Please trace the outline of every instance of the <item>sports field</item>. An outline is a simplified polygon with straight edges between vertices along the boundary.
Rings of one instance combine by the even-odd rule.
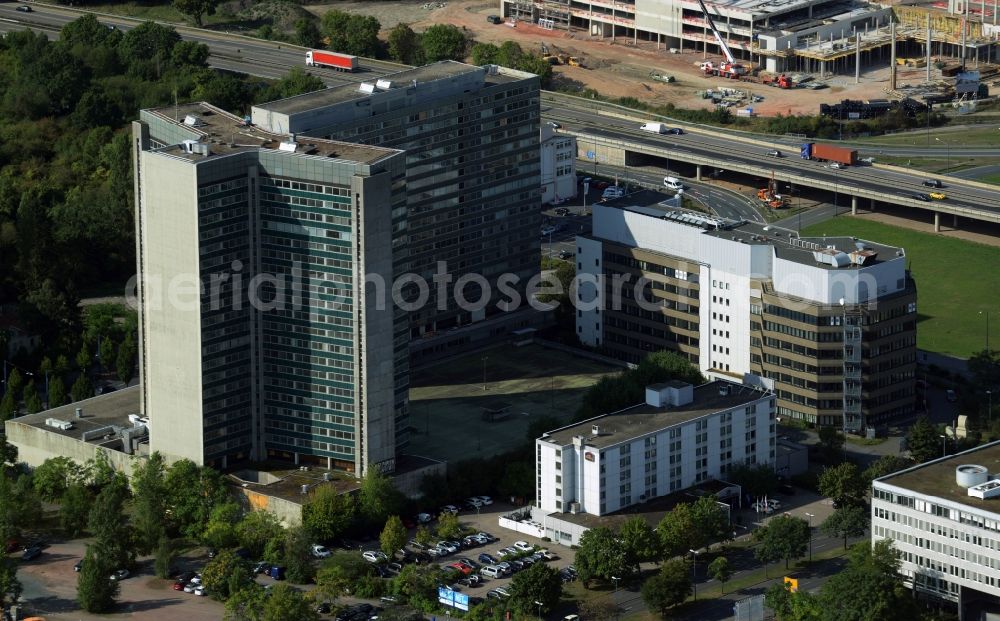
[[[918,296],[918,347],[924,350],[966,358],[985,347],[987,321],[985,313],[989,310],[994,326],[993,335],[1000,337],[996,324],[1000,319],[1000,297],[997,293],[1000,289],[1000,248],[895,227],[873,221],[843,216],[803,229],[802,236],[847,235],[905,248],[908,266],[917,284]],[[997,348],[1000,342],[994,340],[990,347]]]
[[[511,450],[524,442],[527,430],[532,421],[543,416],[552,416],[568,421],[579,407],[584,391],[604,375],[617,372],[622,369],[533,344],[521,347],[505,345],[453,359],[411,373],[411,441],[408,453],[450,461],[465,459],[475,456],[485,457]],[[484,420],[483,409],[500,410],[506,408],[509,415],[501,420]]]

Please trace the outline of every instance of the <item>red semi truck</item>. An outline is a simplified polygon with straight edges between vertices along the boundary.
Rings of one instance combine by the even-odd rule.
[[[327,67],[344,71],[353,72],[359,68],[358,57],[350,55],[332,52],[317,50],[313,50],[306,53],[306,66],[320,66]]]
[[[817,143],[804,143],[801,148],[801,158],[808,159],[835,162],[845,165],[855,165],[858,159],[856,150],[836,146]]]

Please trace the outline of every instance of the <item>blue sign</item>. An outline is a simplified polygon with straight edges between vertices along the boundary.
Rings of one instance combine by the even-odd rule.
[[[586,157],[589,159],[595,159],[596,155],[595,151],[590,150],[586,152]]]
[[[445,587],[439,587],[438,590],[439,603],[456,608],[463,611],[469,611],[469,596]]]

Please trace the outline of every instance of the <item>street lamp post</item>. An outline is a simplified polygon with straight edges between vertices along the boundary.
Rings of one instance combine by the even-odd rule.
[[[945,457],[947,454],[947,450],[946,445],[947,441],[947,437],[948,436],[939,434],[939,436],[942,440],[942,457]]]
[[[697,601],[696,569],[697,557],[700,553],[690,548],[689,551],[692,555],[693,562],[692,563],[692,575],[693,597],[694,601]]]
[[[813,536],[811,524],[812,519],[816,515],[809,513],[805,513],[808,519],[809,529],[809,558],[810,564],[812,561],[812,542]]]
[[[616,576],[611,576],[611,578],[614,584],[614,592],[616,593],[618,589],[618,584],[620,580],[620,578]]]
[[[942,141],[939,137],[935,137],[935,141],[939,142],[943,142],[946,146],[946,166],[950,169],[950,142],[946,141]]]
[[[533,602],[538,606],[538,619],[541,619],[541,610],[543,606],[542,602],[536,600],[536,601]]]
[[[483,370],[483,390],[485,391],[487,390],[486,373],[486,363],[488,359],[488,356],[482,356]]]

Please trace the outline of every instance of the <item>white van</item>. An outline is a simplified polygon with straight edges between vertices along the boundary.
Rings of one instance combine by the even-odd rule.
[[[503,573],[502,569],[497,566],[493,565],[486,565],[481,568],[479,573],[484,576],[491,578],[496,578],[501,577]]]
[[[668,133],[668,129],[665,124],[660,123],[656,123],[648,122],[650,123],[645,123],[639,128],[642,130],[660,134],[664,134]]]
[[[684,190],[684,184],[680,180],[672,176],[668,176],[663,179],[664,186],[670,189],[675,190]]]

